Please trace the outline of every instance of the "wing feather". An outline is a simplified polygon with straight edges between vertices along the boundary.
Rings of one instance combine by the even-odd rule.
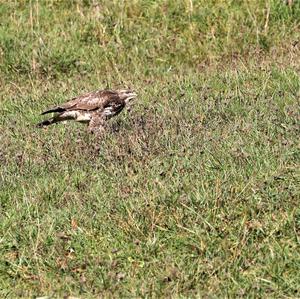
[[[114,91],[108,90],[103,90],[99,91],[96,91],[81,95],[72,99],[65,103],[52,108],[42,113],[43,114],[54,112],[61,112],[69,110],[83,110],[90,111],[99,109],[103,109],[107,103],[121,101],[118,93]]]
[[[119,97],[117,93],[112,91],[107,90],[101,91],[92,92],[85,94],[75,98],[61,106],[67,110],[71,109],[82,110],[95,110],[103,107],[103,106],[107,101],[112,100]]]

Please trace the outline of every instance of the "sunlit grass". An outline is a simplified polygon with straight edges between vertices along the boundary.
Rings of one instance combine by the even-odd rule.
[[[108,297],[298,297],[300,282],[299,230],[300,226],[299,195],[299,60],[299,27],[300,5],[296,0],[292,7],[276,0],[270,1],[115,1],[73,1],[11,1],[0,4],[0,110],[2,116],[0,120],[0,209],[0,295],[8,298],[46,296],[60,297],[71,295],[85,298]],[[138,91],[139,97],[132,111],[123,113],[111,121],[106,135],[100,140],[88,134],[84,125],[61,124],[39,131],[34,125],[42,119],[41,111],[81,93],[98,88],[117,88],[122,86],[131,87]]]

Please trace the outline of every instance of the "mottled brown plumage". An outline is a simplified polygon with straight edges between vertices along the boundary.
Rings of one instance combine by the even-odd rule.
[[[92,92],[76,97],[65,103],[52,108],[42,113],[42,115],[49,113],[57,113],[53,117],[38,124],[38,127],[44,127],[61,121],[72,120],[89,124],[88,129],[92,132],[104,130],[104,125],[106,120],[120,113],[129,102],[137,96],[136,93],[130,90],[122,89],[124,90],[100,90]]]

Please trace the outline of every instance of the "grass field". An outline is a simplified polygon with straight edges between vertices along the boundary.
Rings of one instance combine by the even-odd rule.
[[[300,298],[300,209],[299,205],[300,61],[300,0],[289,6],[280,0],[252,1],[197,0],[69,1],[7,1],[0,1],[0,298],[48,296],[52,298],[75,296],[80,298],[115,297],[232,298],[236,297],[265,298]],[[35,124],[44,118],[39,114],[45,109],[81,93],[100,88],[115,88],[131,87],[140,94],[132,111],[123,113],[111,121],[106,135],[101,140],[89,135],[84,126],[76,123],[54,125],[46,129],[36,129]]]

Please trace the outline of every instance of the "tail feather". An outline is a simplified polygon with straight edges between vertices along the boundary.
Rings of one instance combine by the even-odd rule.
[[[36,125],[38,128],[41,128],[55,123],[56,122],[54,118],[50,118],[50,119],[45,120],[41,122]]]
[[[58,122],[63,122],[61,121],[76,119],[77,115],[72,112],[66,112],[64,113],[59,113],[56,115],[37,124],[37,127],[41,127],[39,128],[46,126],[51,125]],[[57,112],[58,112],[58,110],[54,110]]]
[[[65,110],[64,108],[60,107],[56,107],[52,108],[41,113],[41,115],[43,115],[54,112],[64,112]]]

